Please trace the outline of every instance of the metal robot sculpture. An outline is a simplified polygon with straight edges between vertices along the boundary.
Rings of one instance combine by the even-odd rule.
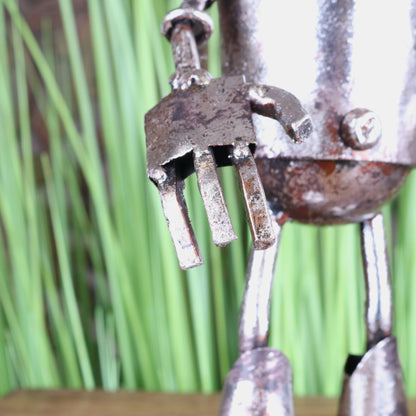
[[[190,224],[182,191],[184,178],[195,171],[215,244],[222,246],[235,239],[216,171],[216,167],[234,164],[239,174],[248,211],[253,240],[240,319],[239,338],[240,356],[226,379],[219,415],[224,416],[249,415],[293,415],[291,367],[283,353],[267,347],[270,297],[279,239],[284,222],[291,220],[319,225],[360,222],[367,297],[366,309],[367,351],[362,357],[350,356],[346,362],[344,385],[339,407],[341,416],[407,415],[406,404],[396,342],[392,334],[392,306],[391,287],[382,216],[376,210],[396,194],[404,182],[411,167],[416,164],[416,52],[415,48],[416,0],[390,2],[343,0],[294,0],[284,3],[277,0],[218,0],[223,50],[223,77],[214,80],[201,66],[198,51],[212,32],[212,23],[204,12],[215,0],[185,0],[180,8],[169,13],[163,22],[162,32],[171,41],[176,70],[170,81],[174,91],[145,116],[148,154],[148,175],[158,187],[164,211],[181,266],[187,268],[201,264],[202,260]]]

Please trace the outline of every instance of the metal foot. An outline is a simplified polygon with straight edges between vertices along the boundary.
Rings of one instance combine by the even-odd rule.
[[[230,371],[225,382],[219,416],[290,416],[294,415],[293,404],[292,381],[292,372],[289,361],[283,353],[274,349],[265,347],[248,351],[241,355]]]

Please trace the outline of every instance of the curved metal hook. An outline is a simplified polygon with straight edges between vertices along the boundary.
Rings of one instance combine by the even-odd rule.
[[[290,137],[296,142],[301,142],[307,138],[311,133],[313,129],[312,122],[310,117],[297,98],[292,94],[282,89],[276,87],[259,84],[247,84],[247,94],[253,111],[264,116],[275,119],[280,123]]]

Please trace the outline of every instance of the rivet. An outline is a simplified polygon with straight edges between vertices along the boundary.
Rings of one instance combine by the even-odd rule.
[[[380,140],[382,131],[381,122],[377,115],[372,111],[362,108],[356,108],[346,114],[341,124],[341,136],[345,144],[354,149],[359,150],[364,150],[372,147]]]

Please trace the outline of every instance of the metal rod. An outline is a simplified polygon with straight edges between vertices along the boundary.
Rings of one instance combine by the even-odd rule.
[[[393,319],[392,300],[392,292],[389,266],[383,222],[383,217],[380,213],[371,219],[363,222],[361,225],[361,240],[367,293],[366,308],[367,342],[367,348],[369,349],[385,337],[391,335]]]
[[[270,304],[272,292],[273,279],[281,232],[281,227],[273,220],[273,224],[276,235],[276,242],[269,248],[265,250],[256,250],[252,247],[248,264],[246,286],[242,303],[239,328],[239,349],[241,354],[247,351],[266,346],[268,341],[270,318]]]
[[[177,23],[174,28],[170,39],[175,66],[176,69],[187,68],[200,69],[200,62],[198,50],[195,37],[190,26],[186,24],[181,24]]]

